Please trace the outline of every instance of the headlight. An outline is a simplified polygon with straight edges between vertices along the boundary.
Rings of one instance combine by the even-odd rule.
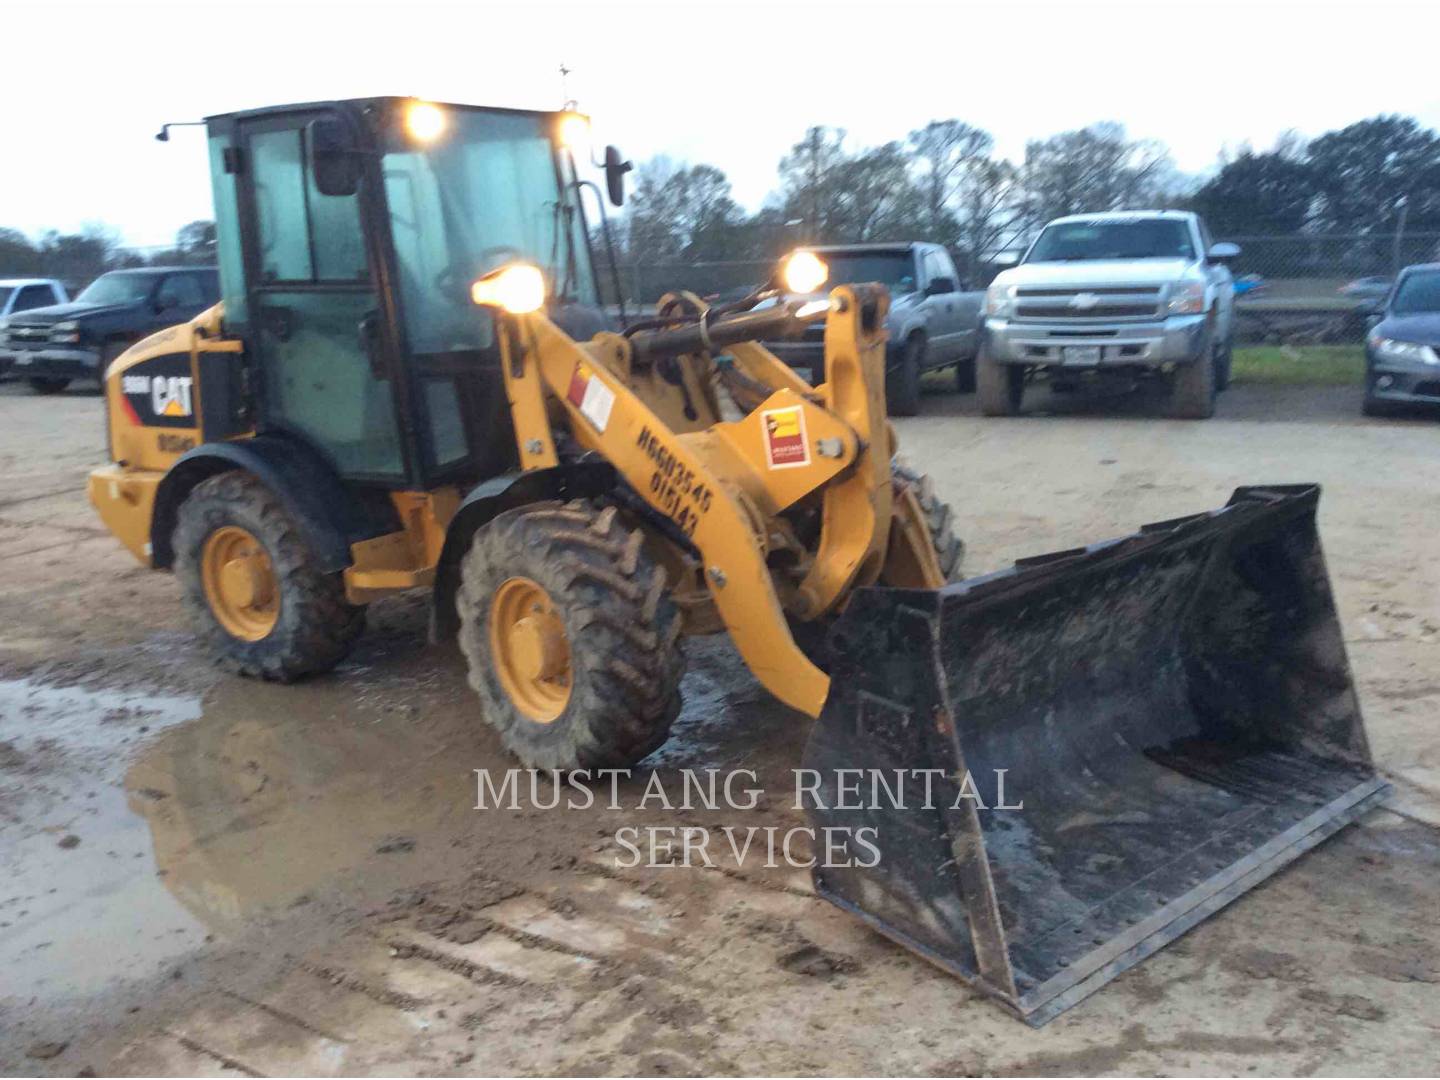
[[[1377,359],[1389,363],[1435,365],[1440,364],[1440,359],[1432,347],[1416,343],[1396,340],[1372,334],[1369,343]]]
[[[789,292],[803,295],[817,292],[824,284],[828,277],[828,267],[817,255],[807,251],[796,251],[785,259],[782,275],[786,287]]]
[[[514,315],[525,314],[539,310],[544,304],[546,287],[543,275],[537,267],[523,263],[513,263],[479,278],[472,286],[472,299],[477,305],[498,307]]]
[[[1180,284],[1172,288],[1167,310],[1172,315],[1203,313],[1205,309],[1205,287],[1203,283],[1194,282]]]
[[[71,344],[80,342],[80,329],[78,323],[73,321],[66,321],[52,325],[49,334],[49,340],[54,343]]]
[[[1013,314],[1016,286],[993,284],[987,290],[985,298],[985,315],[995,317],[1006,317]]]

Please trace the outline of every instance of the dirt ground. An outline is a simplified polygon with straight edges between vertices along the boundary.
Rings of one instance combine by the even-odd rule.
[[[648,763],[660,771],[751,768],[768,794],[753,811],[638,812],[636,779],[616,809],[476,811],[476,770],[512,764],[480,721],[456,654],[426,645],[423,597],[375,604],[363,645],[334,675],[283,688],[217,676],[191,644],[170,576],[141,570],[103,530],[83,497],[84,474],[102,457],[100,399],[82,389],[51,399],[0,386],[0,964],[0,1072],[92,1074],[587,1073],[1434,1074],[1440,1067],[1440,558],[1440,421],[1361,419],[1358,388],[1234,387],[1208,423],[1155,420],[1140,401],[1055,400],[1050,415],[985,421],[969,396],[929,394],[920,417],[898,423],[904,449],[958,509],[973,574],[1222,503],[1239,483],[1322,481],[1321,528],[1375,756],[1396,790],[1390,802],[1044,1028],[1035,1031],[811,894],[806,873],[784,867],[617,869],[615,831],[626,825],[803,824],[787,793],[808,724],[763,693],[722,641],[693,643],[686,707],[672,741]]]

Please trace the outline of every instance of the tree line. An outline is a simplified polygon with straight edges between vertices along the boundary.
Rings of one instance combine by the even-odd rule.
[[[922,239],[944,243],[968,262],[973,273],[1000,251],[1019,245],[1046,221],[1070,213],[1144,207],[1195,209],[1219,236],[1394,233],[1403,218],[1410,231],[1440,231],[1440,136],[1408,116],[1379,115],[1307,141],[1290,132],[1264,152],[1246,146],[1221,156],[1219,171],[1200,184],[1177,171],[1167,147],[1157,141],[1131,138],[1120,124],[1106,122],[1028,142],[1021,161],[999,157],[992,134],[958,119],[937,120],[880,146],[855,147],[841,128],[812,126],[778,163],[778,185],[758,212],[749,215],[734,201],[726,174],[714,164],[681,164],[661,156],[639,165],[629,207],[616,228],[626,260],[639,264],[772,258],[799,243],[851,243]]]
[[[172,246],[160,249],[137,249],[124,244],[115,229],[99,224],[87,224],[73,234],[50,229],[34,242],[17,229],[0,227],[0,277],[40,277],[57,279],[77,287],[110,270],[149,266],[184,265],[213,265],[216,261],[216,230],[212,221],[196,221],[180,227]]]
[[[1018,162],[997,155],[993,135],[960,119],[937,120],[879,146],[854,146],[842,128],[812,125],[778,162],[777,185],[759,210],[749,214],[734,200],[727,175],[717,165],[678,163],[661,155],[639,165],[625,213],[617,218],[615,231],[623,261],[637,265],[770,259],[801,243],[848,243],[924,239],[947,244],[976,275],[998,252],[1020,244],[1046,221],[1068,213],[1135,207],[1190,208],[1202,213],[1218,236],[1378,235],[1395,232],[1403,220],[1410,232],[1440,232],[1440,135],[1406,115],[1380,115],[1306,140],[1290,132],[1262,152],[1247,146],[1222,155],[1218,171],[1201,184],[1179,172],[1162,142],[1131,138],[1120,124],[1106,122],[1028,142]],[[196,221],[181,227],[171,248],[141,251],[124,245],[112,228],[92,224],[71,235],[52,230],[33,242],[18,230],[0,228],[0,276],[42,276],[80,284],[107,270],[142,265],[211,264],[216,260],[214,222]]]

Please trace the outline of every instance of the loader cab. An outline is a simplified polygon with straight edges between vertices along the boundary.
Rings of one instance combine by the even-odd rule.
[[[522,258],[544,269],[559,317],[582,323],[586,336],[602,327],[591,253],[572,159],[560,143],[561,114],[426,103],[397,97],[286,106],[208,119],[227,334],[245,341],[256,429],[296,434],[323,454],[345,481],[414,490],[483,479],[512,467],[514,450],[492,314],[470,301],[471,282],[505,262]]]

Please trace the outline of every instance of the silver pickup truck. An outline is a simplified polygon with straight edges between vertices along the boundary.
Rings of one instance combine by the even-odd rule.
[[[1213,415],[1215,394],[1228,384],[1234,332],[1233,284],[1228,265],[1240,252],[1234,244],[1212,242],[1203,221],[1194,213],[1175,211],[1124,211],[1063,217],[1046,225],[1017,266],[998,274],[986,294],[983,340],[975,368],[981,409],[987,416],[1018,414],[1027,383],[1046,378],[1055,389],[1074,388],[1082,379],[1156,377],[1168,380],[1171,416],[1202,419]]]
[[[890,289],[891,305],[887,319],[886,394],[891,415],[913,416],[919,409],[921,375],[927,371],[954,366],[959,390],[972,392],[984,292],[968,290],[943,245],[925,242],[892,243],[808,247],[826,263],[830,273],[825,288],[847,283],[878,282]],[[815,324],[800,341],[765,342],[766,346],[815,385],[823,381],[823,324]]]

